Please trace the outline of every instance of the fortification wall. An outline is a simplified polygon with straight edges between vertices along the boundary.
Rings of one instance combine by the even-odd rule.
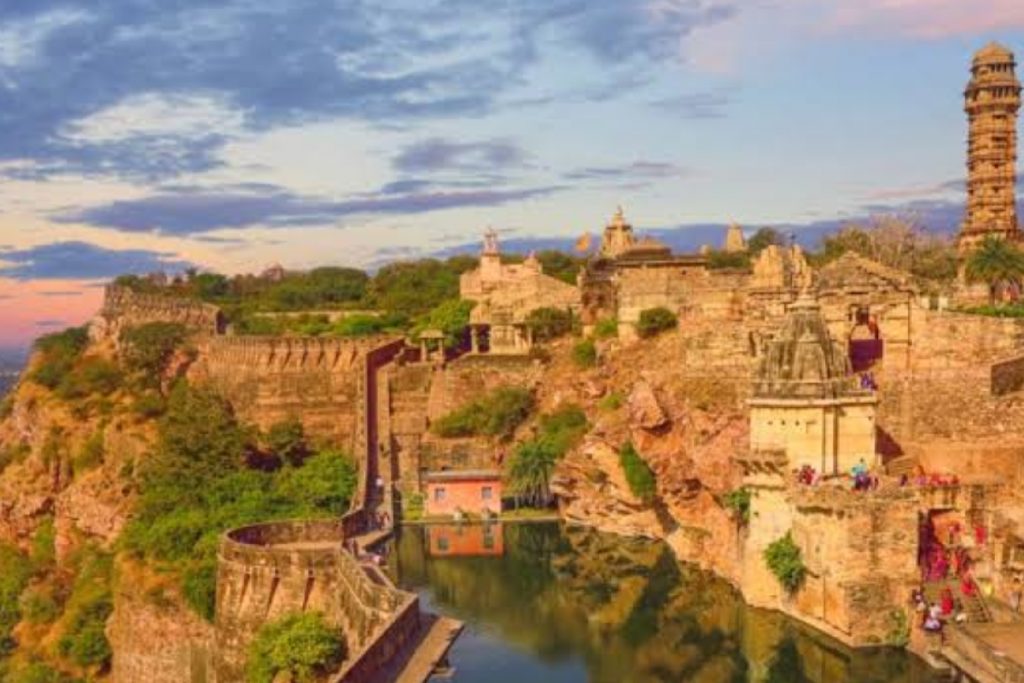
[[[246,653],[254,635],[264,623],[293,612],[320,612],[328,623],[345,631],[350,660],[359,660],[379,640],[389,640],[391,646],[402,645],[409,634],[409,622],[418,619],[418,597],[398,590],[386,583],[372,580],[353,557],[344,549],[344,525],[341,519],[261,524],[234,530],[222,537],[218,555],[216,630],[217,647],[216,668],[218,681],[242,680]]]
[[[533,387],[542,378],[543,366],[526,356],[491,356],[483,354],[464,356],[437,371],[430,386],[427,415],[429,420],[433,421],[503,386]]]
[[[397,343],[394,338],[373,338],[353,340],[309,338],[215,337],[207,340],[200,348],[199,358],[192,371],[195,379],[208,381],[228,399],[242,418],[264,428],[293,416],[301,419],[307,431],[313,435],[332,439],[349,448],[355,449],[360,384],[367,356],[377,349]]]
[[[156,322],[178,323],[193,331],[214,335],[220,333],[222,326],[222,316],[219,308],[207,303],[181,297],[137,293],[128,288],[109,284],[105,289],[104,302],[99,316],[108,324],[110,335],[116,337],[123,328]]]
[[[864,493],[834,486],[757,489],[752,502],[751,524],[744,542],[741,588],[747,601],[757,606],[781,610],[853,646],[881,645],[889,641],[910,593],[918,579],[917,560],[918,507],[915,493],[910,490],[893,490]],[[795,594],[786,594],[766,566],[763,556],[766,547],[789,530],[800,548],[807,575]]]

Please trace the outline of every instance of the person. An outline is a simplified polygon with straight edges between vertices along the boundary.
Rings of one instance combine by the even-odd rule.
[[[962,594],[967,597],[973,597],[976,593],[976,586],[969,572],[965,571],[960,583],[960,589]]]
[[[941,632],[942,628],[941,613],[939,606],[933,603],[929,609],[924,624],[924,630],[931,632]]]
[[[953,596],[951,591],[948,587],[943,589],[940,600],[941,608],[941,614],[944,616],[952,615],[955,605]]]

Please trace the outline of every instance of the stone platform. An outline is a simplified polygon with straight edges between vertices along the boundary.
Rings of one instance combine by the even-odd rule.
[[[971,624],[950,628],[947,633],[947,638],[939,653],[958,672],[979,683],[1024,683],[1024,622],[1008,623],[991,623]]]

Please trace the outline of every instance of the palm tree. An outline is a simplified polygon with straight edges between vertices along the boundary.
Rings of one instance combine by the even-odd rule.
[[[532,441],[520,445],[511,462],[507,476],[507,481],[510,491],[518,498],[525,498],[528,504],[539,507],[547,505],[551,500],[550,483],[556,460],[554,452],[541,441]]]
[[[990,303],[995,305],[999,286],[1009,283],[1019,284],[1024,275],[1024,253],[1018,248],[1005,240],[988,235],[969,256],[965,265],[965,274],[969,282],[985,282],[989,289]]]

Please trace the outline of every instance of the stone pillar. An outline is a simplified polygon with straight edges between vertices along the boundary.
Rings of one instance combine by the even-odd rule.
[[[479,347],[479,331],[476,325],[470,325],[471,343],[471,351],[473,354],[477,354],[480,352]]]
[[[429,360],[428,348],[426,340],[421,339],[420,344],[421,358],[421,362],[427,363]]]

